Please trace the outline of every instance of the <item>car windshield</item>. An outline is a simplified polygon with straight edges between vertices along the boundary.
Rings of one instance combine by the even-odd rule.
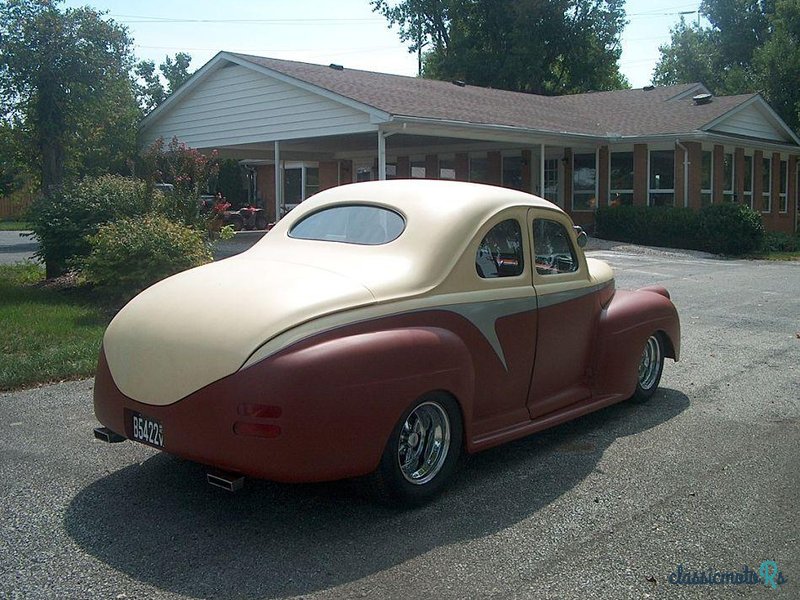
[[[369,205],[345,205],[323,209],[307,216],[291,227],[289,234],[291,238],[325,241],[331,241],[365,245],[379,245],[388,243],[398,238],[405,229],[405,222],[402,216],[390,209]]]

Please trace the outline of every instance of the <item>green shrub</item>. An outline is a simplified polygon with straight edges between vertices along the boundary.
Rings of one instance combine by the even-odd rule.
[[[793,235],[781,232],[771,232],[765,234],[761,249],[766,252],[796,252],[800,251],[800,233]]]
[[[31,226],[40,244],[37,256],[46,262],[48,277],[63,273],[72,261],[88,255],[90,247],[87,237],[98,232],[100,226],[120,218],[142,215],[151,210],[158,195],[149,190],[143,181],[112,175],[107,175],[95,178],[86,178],[77,183],[66,186],[56,193],[36,199],[29,210]]]
[[[699,211],[699,234],[702,241],[703,250],[716,253],[737,255],[755,252],[761,248],[764,235],[764,230],[760,215],[749,207],[742,204],[732,203],[725,203],[706,206]]]
[[[91,252],[82,262],[82,273],[87,280],[113,296],[128,298],[154,283],[173,274],[212,261],[212,256],[201,232],[174,222],[162,215],[153,214],[142,217],[124,218],[101,227],[98,233],[89,237]]]
[[[744,254],[760,249],[764,233],[760,215],[746,206],[738,204],[719,204],[706,207],[698,211],[689,208],[632,206],[602,207],[596,211],[596,231],[599,238],[665,247],[692,249],[725,254]]]

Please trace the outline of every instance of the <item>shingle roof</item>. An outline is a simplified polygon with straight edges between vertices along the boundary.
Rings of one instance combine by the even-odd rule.
[[[467,85],[462,87],[449,82],[350,69],[337,70],[328,66],[231,53],[238,58],[327,90],[395,116],[417,117],[480,124],[500,125],[552,132],[597,135],[639,136],[689,133],[699,129],[752,98],[755,94],[715,97],[707,105],[694,105],[690,92],[700,84],[686,84],[654,88],[649,90],[635,89],[549,97]]]

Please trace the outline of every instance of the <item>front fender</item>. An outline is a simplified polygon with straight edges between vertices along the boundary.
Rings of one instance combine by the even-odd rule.
[[[593,396],[614,396],[628,397],[635,392],[639,363],[646,339],[654,333],[661,332],[664,336],[666,356],[677,361],[680,355],[680,323],[676,308],[663,288],[655,289],[644,288],[636,291],[618,291],[601,312],[598,329],[598,350],[593,371]]]

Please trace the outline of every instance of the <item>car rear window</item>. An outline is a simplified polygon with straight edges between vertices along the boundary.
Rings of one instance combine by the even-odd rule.
[[[401,215],[394,211],[383,207],[368,205],[343,205],[323,209],[309,215],[293,225],[289,232],[291,238],[339,242],[365,245],[379,245],[388,243],[398,238],[405,229],[405,221]]]

